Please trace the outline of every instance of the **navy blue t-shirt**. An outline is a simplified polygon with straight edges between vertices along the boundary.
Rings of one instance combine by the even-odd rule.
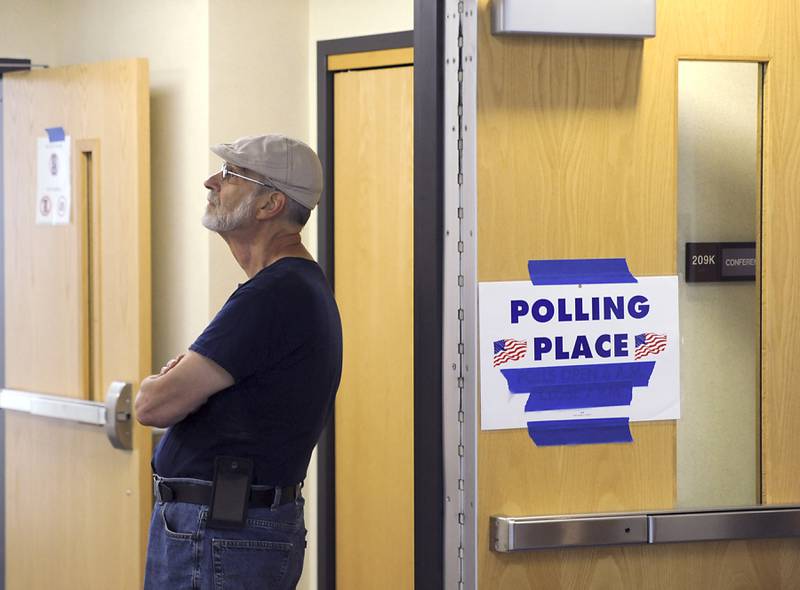
[[[300,258],[281,258],[239,286],[190,349],[212,360],[229,372],[235,380],[234,385],[211,396],[204,405],[168,430],[156,449],[153,464],[156,473],[164,477],[189,477],[212,480],[215,456],[250,457],[254,463],[254,484],[284,486],[296,484],[304,479],[312,450],[330,413],[341,376],[342,356],[341,322],[336,304],[324,274],[315,262]]]

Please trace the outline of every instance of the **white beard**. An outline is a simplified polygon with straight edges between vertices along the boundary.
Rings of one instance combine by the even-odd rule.
[[[255,193],[252,194],[245,198],[231,211],[221,211],[219,196],[212,193],[208,194],[211,200],[202,219],[202,223],[204,227],[212,231],[219,233],[231,231],[240,228],[249,220],[254,216],[256,206]],[[211,204],[215,205],[212,210]]]

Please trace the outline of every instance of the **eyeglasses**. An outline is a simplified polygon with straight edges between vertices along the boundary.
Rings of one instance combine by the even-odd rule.
[[[227,179],[230,176],[235,176],[241,178],[268,188],[275,188],[272,184],[266,183],[243,175],[232,171],[228,169],[228,164],[226,161],[222,166],[220,173],[223,181]]]

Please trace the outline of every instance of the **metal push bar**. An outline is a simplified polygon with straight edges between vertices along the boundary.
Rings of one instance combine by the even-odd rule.
[[[113,447],[125,450],[132,449],[131,383],[114,381],[106,392],[106,402],[102,403],[10,389],[0,389],[0,409],[28,413],[33,415],[104,427],[107,436]]]
[[[785,505],[695,510],[536,517],[518,517],[490,516],[492,549],[502,553],[557,548],[638,544],[654,544],[745,539],[761,539],[800,536],[800,506]]]

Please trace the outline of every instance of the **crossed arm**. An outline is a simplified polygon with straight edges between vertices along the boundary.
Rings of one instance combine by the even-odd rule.
[[[162,368],[158,375],[151,375],[143,380],[135,401],[135,411],[138,421],[146,426],[165,427],[172,426],[200,407],[214,394],[232,385],[235,381],[228,372],[216,363],[192,350],[172,360]]]

